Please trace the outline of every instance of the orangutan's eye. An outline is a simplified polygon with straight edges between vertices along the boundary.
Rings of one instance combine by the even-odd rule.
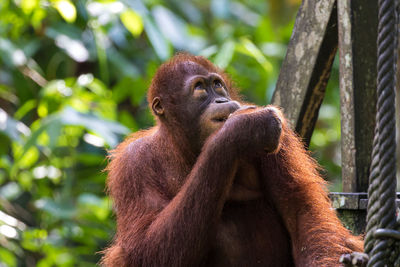
[[[214,88],[223,88],[223,85],[221,81],[217,79],[215,80],[214,81]]]
[[[197,82],[194,86],[194,90],[204,90],[205,88],[204,84],[203,83],[199,81],[200,82]]]

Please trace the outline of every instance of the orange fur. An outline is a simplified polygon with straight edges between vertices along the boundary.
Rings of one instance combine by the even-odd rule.
[[[263,163],[263,168],[270,169],[267,180],[270,195],[271,194],[284,220],[293,242],[293,255],[296,263],[300,266],[337,266],[340,255],[350,253],[354,251],[363,251],[363,243],[360,237],[353,236],[341,223],[331,205],[326,187],[326,183],[319,174],[319,167],[313,158],[305,151],[304,146],[299,139],[286,125],[280,152],[276,155],[269,156]]]
[[[341,254],[363,250],[362,241],[343,227],[331,206],[326,189],[325,181],[319,175],[318,166],[305,150],[300,140],[289,128],[282,114],[274,108],[257,108],[236,114],[227,120],[222,128],[210,136],[199,150],[198,141],[193,139],[199,129],[196,121],[185,120],[187,104],[181,101],[184,80],[194,73],[216,72],[223,77],[232,99],[240,100],[228,77],[204,58],[181,54],[161,66],[153,79],[148,95],[149,104],[156,97],[161,97],[167,117],[157,118],[157,126],[133,134],[111,152],[107,184],[108,192],[113,199],[117,218],[117,233],[112,246],[105,250],[102,264],[106,266],[330,266],[337,266]],[[270,145],[271,151],[275,150],[271,140],[280,140],[279,150],[272,154],[263,153],[263,147]],[[230,199],[230,192],[235,189],[236,199]],[[277,121],[282,123],[282,132],[277,127]]]

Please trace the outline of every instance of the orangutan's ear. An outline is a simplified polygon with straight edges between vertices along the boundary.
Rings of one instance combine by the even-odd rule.
[[[159,97],[155,97],[152,102],[152,109],[155,115],[160,116],[164,114],[164,109],[161,103],[161,99]]]

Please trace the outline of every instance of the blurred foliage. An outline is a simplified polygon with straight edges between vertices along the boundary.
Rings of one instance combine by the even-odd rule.
[[[151,126],[153,121],[145,99],[146,90],[157,67],[176,52],[182,50],[207,57],[230,74],[247,100],[262,105],[267,104],[271,97],[291,33],[295,15],[301,0],[194,0],[190,1],[164,0],[1,0],[0,6],[0,266],[94,266],[101,257],[97,252],[106,247],[113,237],[115,225],[110,202],[104,191],[106,174],[102,172],[106,164],[107,149],[115,147],[127,133]],[[340,156],[339,147],[340,133],[337,67],[336,63],[311,146],[320,163],[327,169],[326,176],[333,181],[340,178]]]

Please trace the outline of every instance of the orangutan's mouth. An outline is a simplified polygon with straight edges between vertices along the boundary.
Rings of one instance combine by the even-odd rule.
[[[208,118],[212,123],[216,123],[220,124],[226,122],[230,115],[240,108],[240,104],[238,102],[234,101],[229,101],[231,102],[224,103],[212,104],[213,108],[209,109],[209,114],[205,113],[204,116],[208,117]]]
[[[213,118],[212,121],[215,122],[220,123],[225,122],[230,114],[229,114],[225,116],[217,117]]]

